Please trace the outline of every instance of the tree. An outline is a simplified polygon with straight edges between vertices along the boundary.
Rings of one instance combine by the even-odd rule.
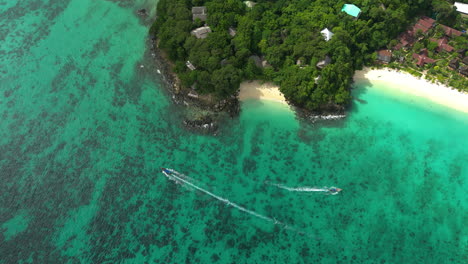
[[[214,87],[216,87],[216,94],[221,98],[231,95],[238,89],[241,79],[240,73],[238,69],[231,65],[224,66],[220,69],[213,71],[211,80]]]

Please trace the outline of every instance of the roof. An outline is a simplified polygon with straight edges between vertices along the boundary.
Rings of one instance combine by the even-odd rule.
[[[436,61],[424,55],[420,55],[415,53],[411,56],[415,59],[417,59],[417,63],[415,63],[419,66],[422,66],[427,63],[433,63]]]
[[[379,50],[378,53],[378,55],[385,56],[387,56],[391,57],[392,55],[391,51],[387,50]]]
[[[377,53],[377,59],[382,61],[389,62],[391,61],[392,55],[391,51],[387,50],[379,50]]]
[[[468,56],[466,57],[461,61],[465,64],[468,65]]]
[[[446,35],[450,37],[457,36],[461,36],[462,34],[462,32],[454,29],[450,27],[444,25],[440,25],[443,29]]]
[[[198,18],[203,21],[206,21],[207,17],[207,10],[206,6],[195,6],[197,7],[192,7],[192,16],[193,20],[197,19]]]
[[[412,45],[415,40],[412,31],[407,31],[403,33],[402,33],[399,38],[400,43],[404,46]]]
[[[256,5],[256,3],[251,1],[245,1],[243,2],[247,7],[252,8]]]
[[[449,52],[453,51],[455,49],[452,46],[448,45],[448,41],[447,38],[444,37],[444,38],[438,40],[433,38],[429,39],[433,42],[436,42],[439,48],[439,53],[442,50]]]
[[[449,62],[449,67],[455,69],[457,69],[459,66],[459,62],[457,58],[453,59]]]
[[[325,29],[321,31],[321,33],[324,37],[325,40],[328,41],[331,39],[334,34],[335,33],[333,33],[327,28],[325,28]]]
[[[419,19],[417,23],[427,28],[431,28],[435,23],[436,21],[434,19],[424,16]]]
[[[468,66],[461,66],[459,70],[459,73],[464,75],[467,76],[468,76]]]
[[[459,2],[455,2],[454,5],[455,6],[457,11],[465,14],[468,14],[468,4],[461,3]]]
[[[228,30],[229,34],[233,37],[237,34],[236,30],[234,28],[230,27]]]
[[[186,61],[186,65],[189,69],[193,71],[194,70],[197,68],[189,61]]]
[[[428,49],[426,48],[424,48],[420,50],[419,54],[424,56],[428,56]]]
[[[341,10],[343,13],[343,11],[347,13],[349,15],[356,17],[358,17],[361,11],[362,10],[353,4],[344,4],[344,5]]]
[[[208,34],[212,32],[209,26],[206,26],[202,27],[192,30],[191,33],[193,35],[197,38],[202,39],[206,38],[208,35]]]
[[[325,60],[319,61],[316,65],[317,67],[322,68],[331,63],[331,59],[327,54],[324,59]]]
[[[413,34],[420,30],[424,33],[426,33],[429,29],[433,27],[436,21],[435,20],[428,17],[423,16],[416,22],[410,31],[411,31],[411,34]]]

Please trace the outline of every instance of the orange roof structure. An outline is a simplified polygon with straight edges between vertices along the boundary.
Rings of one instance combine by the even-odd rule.
[[[440,25],[443,29],[446,35],[450,37],[459,36],[463,35],[462,34],[462,32],[452,28],[444,25]]]
[[[436,61],[430,58],[425,55],[422,55],[414,53],[412,56],[413,58],[417,60],[416,64],[421,67],[422,66],[426,64],[433,63]]]

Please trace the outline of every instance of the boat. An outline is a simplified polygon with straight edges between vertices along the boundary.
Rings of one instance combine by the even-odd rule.
[[[161,171],[166,174],[170,174],[169,175],[173,174],[173,171],[170,169],[165,168],[161,168]]]
[[[342,191],[342,189],[335,187],[329,187],[327,192],[329,193],[327,194],[335,195]]]

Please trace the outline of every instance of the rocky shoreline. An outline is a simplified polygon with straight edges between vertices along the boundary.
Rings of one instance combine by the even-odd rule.
[[[164,85],[171,96],[172,101],[176,104],[185,106],[190,114],[184,118],[183,125],[189,130],[196,132],[211,134],[216,134],[222,120],[228,117],[233,118],[238,117],[240,110],[240,105],[236,96],[232,96],[228,99],[218,100],[213,99],[210,95],[198,95],[195,91],[183,87],[177,75],[172,70],[174,66],[167,57],[165,53],[158,46],[158,40],[152,37],[151,46],[151,53],[154,59]]]
[[[155,61],[155,63],[164,85],[171,96],[172,101],[178,105],[182,105],[187,108],[189,114],[184,117],[183,124],[186,129],[199,133],[216,135],[220,126],[224,119],[238,117],[240,112],[240,103],[237,96],[234,95],[227,99],[220,100],[214,100],[210,95],[199,95],[195,91],[183,87],[180,80],[173,70],[174,66],[165,53],[158,46],[158,39],[153,37],[151,40],[151,53]],[[295,107],[295,112],[298,118],[311,122],[328,121],[346,118],[346,108],[334,105],[327,107],[321,111],[309,111]]]

